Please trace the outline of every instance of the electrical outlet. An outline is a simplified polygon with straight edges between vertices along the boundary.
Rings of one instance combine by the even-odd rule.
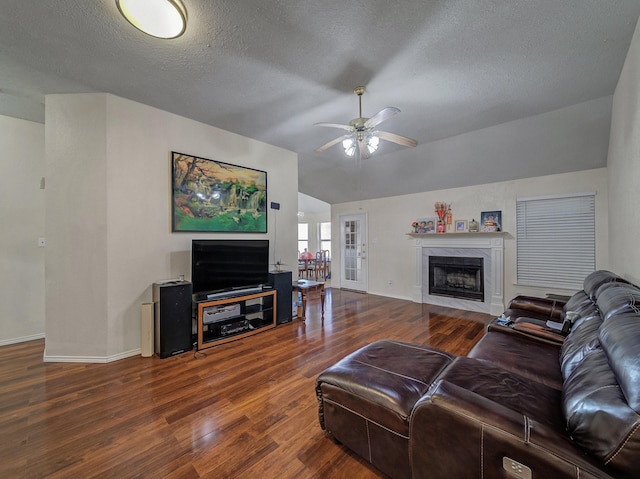
[[[521,479],[532,479],[532,472],[530,468],[512,459],[505,456],[503,459],[503,468],[512,476]]]
[[[44,237],[39,237],[38,240],[38,247],[42,248],[45,247],[46,243],[46,241]]]

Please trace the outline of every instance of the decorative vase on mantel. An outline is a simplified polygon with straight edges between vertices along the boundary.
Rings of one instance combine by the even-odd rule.
[[[479,232],[479,227],[478,222],[474,219],[473,218],[469,225],[469,232]]]
[[[445,202],[436,202],[434,206],[434,210],[438,218],[437,226],[436,228],[436,232],[440,233],[444,232],[444,221],[448,206]]]

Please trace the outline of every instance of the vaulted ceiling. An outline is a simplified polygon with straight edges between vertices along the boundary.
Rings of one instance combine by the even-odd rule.
[[[3,0],[0,12],[0,114],[44,122],[44,95],[54,93],[108,92],[299,153],[299,191],[330,203],[334,203],[605,166],[611,100],[640,12],[639,0],[352,0],[280,0],[276,1],[184,0],[189,20],[185,35],[173,40],[159,40],[137,31],[121,17],[113,0]],[[366,117],[387,106],[396,106],[403,112],[384,123],[384,130],[414,138],[420,143],[413,149],[383,143],[374,156],[357,164],[335,146],[319,154],[313,149],[340,135],[342,131],[312,126],[318,122],[347,123],[359,113],[353,87],[367,85],[362,105]],[[531,160],[537,145],[526,146],[528,131],[543,144],[557,126],[569,122],[584,126],[599,153],[592,158],[569,154]],[[495,144],[516,144],[505,152]],[[218,159],[215,151],[195,153]]]

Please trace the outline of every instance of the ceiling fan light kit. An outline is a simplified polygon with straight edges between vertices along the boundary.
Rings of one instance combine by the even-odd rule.
[[[351,157],[355,155],[356,146],[356,142],[351,138],[348,138],[342,141],[342,145],[345,151],[346,155]]]
[[[393,107],[387,107],[377,113],[371,118],[362,117],[362,96],[365,91],[365,86],[358,86],[353,90],[359,99],[359,117],[350,121],[348,125],[331,123],[315,123],[316,126],[330,127],[343,129],[348,131],[348,133],[329,142],[314,151],[321,152],[336,144],[341,143],[346,155],[350,157],[357,156],[359,160],[367,158],[377,150],[381,139],[395,143],[407,147],[415,147],[418,141],[399,135],[383,131],[374,130],[375,127],[384,121],[400,113],[400,109]]]
[[[356,140],[352,138],[348,138],[342,141],[342,145],[346,155],[350,157],[354,157],[357,147],[360,140]],[[369,154],[373,154],[377,150],[379,143],[379,138],[372,134],[368,134],[364,139],[364,144],[366,147]]]
[[[151,36],[163,39],[169,39],[176,38],[183,34],[186,29],[187,17],[186,9],[180,0],[116,0],[117,8],[126,20],[139,30]]]
[[[379,137],[374,135],[369,135],[371,136],[368,136],[365,142],[367,148],[371,154],[375,152],[377,150],[379,143]]]

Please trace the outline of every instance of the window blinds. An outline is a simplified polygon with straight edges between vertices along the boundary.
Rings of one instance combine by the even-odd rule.
[[[584,278],[595,269],[595,193],[586,193],[579,195],[537,198],[518,199],[516,211],[517,219],[517,280],[520,285],[564,288],[573,290],[582,289]]]

